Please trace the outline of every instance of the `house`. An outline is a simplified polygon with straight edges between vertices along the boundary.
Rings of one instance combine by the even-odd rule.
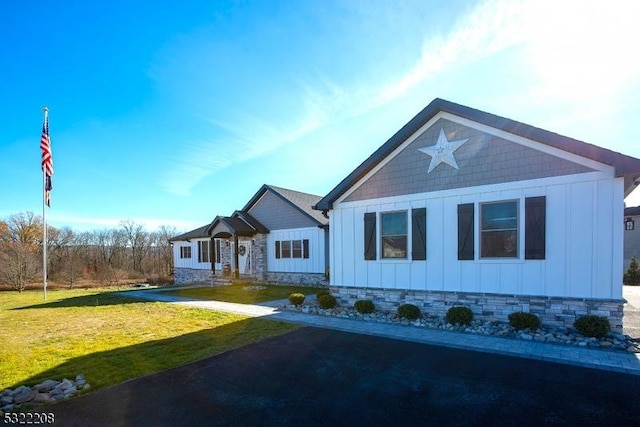
[[[633,190],[640,174],[640,160],[525,124],[436,98],[315,205],[330,217],[330,290],[344,304],[351,305],[358,299],[371,299],[379,306],[394,307],[403,302],[416,304],[428,313],[442,315],[453,305],[469,306],[477,318],[503,320],[513,311],[535,312],[545,324],[570,326],[578,315],[589,314],[608,316],[615,331],[622,328],[623,199]]]
[[[322,197],[269,185],[263,185],[241,210],[237,210],[230,216],[216,216],[212,222],[196,229],[172,238],[175,280],[176,284],[200,282],[209,284],[217,276],[230,276],[254,279],[267,283],[286,283],[316,285],[325,285],[328,262],[328,219],[312,207]]]
[[[624,269],[625,272],[628,268],[634,255],[640,263],[640,206],[637,207],[629,207],[624,209]]]

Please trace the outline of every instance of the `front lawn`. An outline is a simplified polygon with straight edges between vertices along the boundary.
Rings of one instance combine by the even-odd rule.
[[[306,295],[314,294],[326,288],[305,287],[295,286],[265,285],[257,284],[234,284],[211,287],[190,288],[165,292],[168,294],[188,298],[207,300],[212,300],[245,304],[251,304],[288,298],[291,293],[302,293]],[[258,290],[251,289],[256,286],[267,288]]]
[[[42,292],[0,292],[0,390],[24,384],[33,385],[45,379],[75,378],[76,374],[84,374],[93,390],[184,364],[294,330],[297,326],[281,322],[168,304],[127,298],[110,291],[82,290],[49,291],[47,301],[43,300]]]

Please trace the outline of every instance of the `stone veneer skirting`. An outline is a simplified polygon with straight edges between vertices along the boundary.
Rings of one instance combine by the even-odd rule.
[[[426,314],[444,317],[451,306],[466,306],[472,310],[475,318],[483,320],[496,320],[508,323],[508,315],[513,312],[528,312],[538,315],[543,325],[571,327],[576,318],[588,314],[608,317],[613,331],[622,333],[622,325],[624,300],[596,299],[515,295],[457,292],[406,290],[331,286],[330,291],[342,305],[351,306],[359,299],[370,299],[379,308],[395,310],[400,304],[409,303],[416,305]]]
[[[257,280],[275,284],[289,284],[307,286],[329,286],[324,274],[318,273],[301,273],[279,272],[266,272],[266,278],[256,277]],[[192,283],[203,283],[210,284],[213,276],[211,270],[203,269],[176,268],[174,274],[174,283],[177,285]],[[222,276],[222,272],[216,270],[216,276]]]
[[[324,274],[320,273],[302,273],[280,272],[266,272],[266,283],[289,284],[307,286],[328,286],[328,283]]]
[[[191,283],[205,283],[210,284],[212,279],[212,271],[207,269],[199,269],[179,268],[175,268],[174,273],[174,283],[178,285],[182,284]],[[218,270],[217,274],[222,274]]]

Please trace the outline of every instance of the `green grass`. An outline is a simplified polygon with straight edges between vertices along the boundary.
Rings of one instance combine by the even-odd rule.
[[[183,307],[159,302],[149,302],[127,298],[110,291],[82,290],[49,291],[47,301],[43,301],[42,292],[0,292],[0,389],[35,384],[45,379],[75,378],[77,374],[83,373],[93,390],[184,364],[294,330],[297,326],[280,322],[200,309]]]
[[[282,299],[286,299],[292,293],[302,293],[306,295],[314,294],[321,290],[327,288],[318,288],[294,286],[234,284],[212,287],[191,288],[173,291],[166,291],[167,294],[188,298],[249,304]],[[265,286],[267,289],[259,290],[251,290],[243,289],[248,286]]]

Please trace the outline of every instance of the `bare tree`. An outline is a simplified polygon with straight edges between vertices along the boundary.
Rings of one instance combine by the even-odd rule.
[[[133,271],[138,272],[142,272],[142,260],[147,249],[148,237],[143,225],[130,220],[125,220],[120,222],[120,226],[123,228],[127,238],[127,245],[131,248],[132,260],[133,261],[132,266]]]
[[[0,255],[0,280],[20,292],[24,290],[27,284],[35,280],[41,270],[38,255],[32,246],[18,242],[10,242],[3,245]]]
[[[86,240],[87,234],[75,234],[70,228],[63,228],[60,232],[55,246],[58,257],[56,264],[56,269],[57,277],[69,285],[70,290],[73,286],[83,275],[86,266],[86,262],[83,256],[87,249]]]
[[[162,275],[168,275],[172,273],[173,269],[173,255],[172,246],[169,240],[171,237],[175,236],[179,233],[175,227],[165,226],[164,225],[159,228],[158,235],[158,241],[159,253],[162,264],[159,268],[158,273]]]

